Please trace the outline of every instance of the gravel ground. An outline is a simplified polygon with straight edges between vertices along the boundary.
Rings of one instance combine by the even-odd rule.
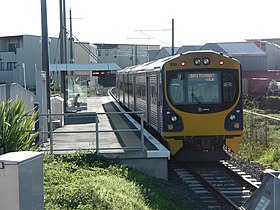
[[[231,158],[229,161],[230,163],[238,168],[247,174],[251,175],[251,176],[259,181],[261,181],[260,178],[262,173],[266,168],[262,165],[259,163],[250,161],[246,159],[242,159],[237,156],[238,155],[232,154],[231,153]]]
[[[157,180],[159,184],[163,186],[170,194],[171,197],[179,203],[186,207],[186,209],[203,210],[207,209],[206,208],[206,207],[198,196],[194,193],[190,187],[186,185],[172,169],[176,164],[173,160],[169,160],[169,180],[167,181],[161,181]]]
[[[182,205],[186,206],[186,209],[194,209],[196,210],[205,209],[205,207],[202,202],[200,198],[195,194],[193,192],[175,173],[171,168],[172,168],[172,164],[176,164],[171,160],[169,164],[170,166],[169,174],[169,178],[168,182],[162,181],[159,182],[160,185],[163,185],[170,194],[177,202],[182,204]],[[230,163],[238,168],[247,174],[251,175],[253,177],[259,181],[260,181],[260,176],[265,169],[265,167],[258,163],[249,161],[249,160],[244,159],[240,159],[237,155],[232,155],[231,159],[229,161]]]

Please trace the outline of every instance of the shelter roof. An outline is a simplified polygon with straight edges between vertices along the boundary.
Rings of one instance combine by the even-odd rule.
[[[93,64],[51,64],[50,67],[50,71],[116,71],[121,69],[117,64],[113,63],[97,63]]]

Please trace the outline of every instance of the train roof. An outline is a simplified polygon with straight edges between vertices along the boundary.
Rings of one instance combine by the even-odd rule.
[[[153,61],[148,62],[143,64],[127,67],[123,69],[118,71],[120,73],[125,73],[129,71],[137,72],[138,71],[142,71],[140,72],[147,71],[153,71],[160,70],[164,64],[165,63],[168,61],[180,56],[181,55],[175,55],[171,56],[160,59]]]

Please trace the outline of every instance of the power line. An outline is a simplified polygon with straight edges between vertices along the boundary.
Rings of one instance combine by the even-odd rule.
[[[168,31],[171,29],[163,29],[159,30],[134,30],[141,33],[147,36],[160,42],[165,44],[170,47],[172,46],[168,43],[153,36],[149,34],[144,32],[145,31],[150,31],[148,32],[157,31]]]
[[[72,34],[72,36],[79,45],[93,58],[100,63],[104,63],[92,52],[91,51],[91,50],[80,41],[76,36]],[[66,32],[69,34],[68,28],[67,30],[65,27]]]

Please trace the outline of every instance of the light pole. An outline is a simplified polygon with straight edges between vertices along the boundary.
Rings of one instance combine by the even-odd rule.
[[[26,90],[26,74],[25,67],[25,63],[22,63],[23,76],[24,82],[24,87]]]

